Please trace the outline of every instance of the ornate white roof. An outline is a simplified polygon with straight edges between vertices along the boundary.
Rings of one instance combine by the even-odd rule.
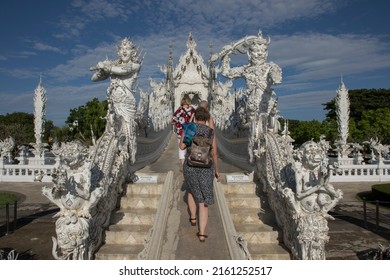
[[[181,55],[179,62],[174,71],[173,74],[175,85],[182,84],[202,84],[207,87],[209,81],[209,77],[208,68],[204,63],[203,58],[197,53],[196,49],[196,43],[193,37],[191,32],[188,37],[187,46],[187,50],[185,54]]]

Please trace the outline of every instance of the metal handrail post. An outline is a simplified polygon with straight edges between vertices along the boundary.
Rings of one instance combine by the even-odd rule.
[[[16,231],[17,227],[17,202],[15,199],[14,204],[14,217],[13,226],[13,230]]]
[[[380,201],[376,200],[376,229],[378,229],[379,225],[379,202]]]
[[[367,228],[367,215],[366,200],[364,196],[363,198],[363,203],[364,219],[364,228]]]
[[[9,233],[9,218],[10,220],[9,213],[9,204],[7,201],[6,206],[6,233],[4,234],[8,235]]]

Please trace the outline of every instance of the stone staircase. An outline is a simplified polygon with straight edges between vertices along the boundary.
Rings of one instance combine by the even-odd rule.
[[[237,235],[244,239],[247,243],[247,248],[251,259],[261,260],[285,260],[290,259],[290,254],[281,243],[281,233],[278,229],[273,212],[256,194],[256,186],[254,182],[239,182],[227,183],[226,180],[220,183],[230,215],[232,221]]]
[[[156,216],[161,203],[163,193],[166,174],[155,174],[148,176],[148,178],[157,179],[157,182],[142,182],[142,180],[136,183],[128,184],[125,193],[120,202],[120,208],[112,212],[109,229],[107,230],[104,244],[95,255],[95,259],[104,260],[142,259],[148,257],[143,255],[148,253],[149,249],[145,249],[147,244],[150,244],[152,237],[152,228],[156,228]]]

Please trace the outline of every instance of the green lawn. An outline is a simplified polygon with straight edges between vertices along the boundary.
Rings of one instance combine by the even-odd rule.
[[[10,193],[0,192],[0,208],[4,208],[7,202],[8,203],[13,204],[14,202],[18,200],[18,198],[17,196]]]

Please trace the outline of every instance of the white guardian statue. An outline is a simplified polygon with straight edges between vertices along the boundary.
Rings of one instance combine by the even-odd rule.
[[[60,208],[56,224],[57,239],[53,237],[53,255],[56,259],[67,260],[78,260],[93,259],[96,251],[102,244],[105,231],[109,224],[111,211],[116,207],[118,197],[123,191],[122,185],[132,178],[131,165],[135,162],[136,146],[136,103],[133,94],[133,89],[141,64],[138,54],[138,50],[129,39],[125,38],[119,43],[117,51],[119,59],[113,61],[107,60],[99,62],[96,66],[90,69],[95,72],[92,77],[93,82],[112,77],[107,91],[108,107],[106,130],[92,147],[88,147],[77,141],[54,146],[53,151],[60,159],[60,164],[53,172],[53,186],[43,188],[42,193]]]
[[[270,102],[274,94],[272,86],[282,82],[282,70],[278,65],[272,62],[267,62],[268,52],[268,46],[270,42],[270,38],[264,39],[260,31],[257,36],[248,36],[223,47],[222,51],[212,56],[210,61],[214,62],[221,58],[221,64],[220,73],[224,76],[230,79],[244,78],[246,82],[247,86],[246,112],[250,131],[248,150],[251,162],[253,162],[254,145],[258,142],[259,134],[266,130],[268,117],[270,110]],[[243,66],[231,67],[230,62],[232,54],[247,53],[249,63]]]
[[[121,130],[124,135],[126,135],[128,152],[130,153],[131,164],[135,162],[136,144],[135,138],[136,120],[136,101],[133,94],[135,82],[141,67],[142,59],[140,59],[138,48],[127,38],[124,38],[117,47],[117,53],[118,59],[113,61],[107,59],[103,61],[98,62],[95,67],[91,67],[91,71],[95,71],[92,77],[92,81],[97,81],[104,80],[111,77],[110,85],[107,90],[107,97],[109,104],[108,110],[112,113],[108,119],[110,126],[114,126],[114,122],[118,122],[122,125]],[[116,121],[112,117],[121,119]]]

